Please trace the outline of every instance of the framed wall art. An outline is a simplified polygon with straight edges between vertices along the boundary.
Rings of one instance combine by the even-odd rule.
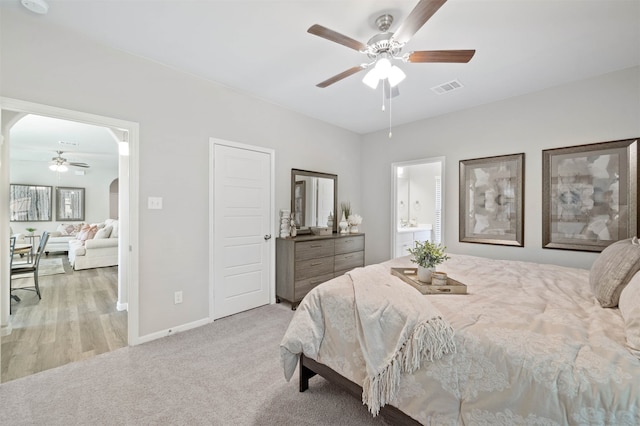
[[[522,247],[524,243],[524,214],[523,210],[524,190],[524,165],[525,153],[465,160],[461,160],[459,170],[459,198],[460,209],[459,216],[459,241],[464,242],[517,246]]]
[[[547,150],[543,150],[543,248],[549,248],[599,252],[615,241],[636,236],[638,228],[638,211],[637,207],[638,193],[638,139],[614,141]]]
[[[52,186],[13,184],[10,186],[10,221],[15,222],[27,222],[48,221],[52,220]]]
[[[85,188],[63,187],[56,187],[56,220],[61,221],[84,221],[85,215]]]

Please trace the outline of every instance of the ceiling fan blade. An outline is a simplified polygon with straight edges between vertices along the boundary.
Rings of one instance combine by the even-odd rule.
[[[326,39],[358,51],[362,51],[366,49],[366,45],[356,40],[320,25],[316,24],[310,27],[307,31],[309,33]]]
[[[69,162],[68,165],[78,167],[87,168],[91,167],[88,164],[84,163]]]
[[[324,88],[356,73],[366,68],[366,67],[361,65],[357,66],[351,68],[328,79],[316,85],[317,87]]]
[[[420,0],[420,1],[394,34],[393,38],[399,43],[404,44],[408,42],[413,36],[437,11],[447,0]]]
[[[408,54],[407,62],[418,63],[423,63],[427,62],[434,63],[468,63],[475,54],[475,50],[433,50],[431,51],[415,51]]]

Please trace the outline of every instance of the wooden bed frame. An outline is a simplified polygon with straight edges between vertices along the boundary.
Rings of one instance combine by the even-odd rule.
[[[360,386],[341,375],[325,365],[311,359],[301,354],[299,368],[299,391],[304,393],[309,387],[309,379],[317,374],[329,381],[341,387],[356,397],[361,399],[363,390]],[[380,409],[380,414],[390,421],[394,425],[411,426],[422,425],[420,423],[397,408],[391,405],[386,405]]]

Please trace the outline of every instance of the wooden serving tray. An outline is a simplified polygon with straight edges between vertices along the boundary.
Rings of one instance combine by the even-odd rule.
[[[467,294],[467,286],[460,282],[449,277],[447,277],[447,285],[433,285],[424,283],[418,280],[417,275],[417,268],[391,268],[391,274],[398,277],[418,290],[423,294]]]

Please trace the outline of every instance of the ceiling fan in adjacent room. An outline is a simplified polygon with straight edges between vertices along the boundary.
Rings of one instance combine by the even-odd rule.
[[[78,167],[83,168],[87,168],[91,167],[87,164],[82,162],[70,162],[65,158],[62,157],[63,151],[56,151],[58,157],[53,157],[50,164],[49,169],[53,171],[60,172],[64,172],[68,171],[68,166]]]
[[[387,83],[392,92],[391,96],[397,94],[397,86],[406,76],[402,70],[393,62],[400,61],[411,63],[468,63],[475,54],[475,50],[441,50],[413,51],[402,55],[402,49],[415,34],[437,11],[447,0],[420,0],[395,33],[388,31],[393,22],[393,16],[389,14],[383,14],[376,19],[375,23],[380,32],[374,36],[365,44],[318,24],[313,25],[308,29],[309,33],[358,51],[368,56],[369,62],[348,69],[318,84],[317,87],[324,88],[361,71],[371,68],[363,79],[364,83],[375,90],[380,82]]]

